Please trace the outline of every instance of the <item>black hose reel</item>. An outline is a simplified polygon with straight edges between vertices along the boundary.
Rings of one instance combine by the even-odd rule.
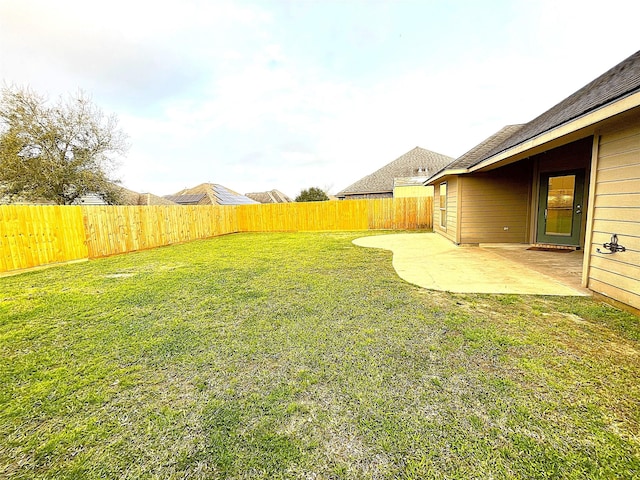
[[[618,239],[617,234],[611,234],[611,238],[609,243],[604,243],[602,248],[609,250],[608,252],[603,251],[599,248],[595,249],[598,253],[607,255],[612,254],[619,252],[625,252],[626,248],[623,246],[618,244]]]

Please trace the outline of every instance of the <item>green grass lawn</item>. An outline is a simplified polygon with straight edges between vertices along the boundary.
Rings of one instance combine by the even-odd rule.
[[[158,478],[302,478],[306,479],[409,478],[640,478],[640,319],[591,299],[525,296],[457,295],[423,290],[399,280],[392,267],[390,252],[353,246],[357,234],[241,234],[0,278],[0,478]]]

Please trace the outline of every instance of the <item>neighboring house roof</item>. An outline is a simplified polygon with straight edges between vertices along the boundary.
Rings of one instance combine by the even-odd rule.
[[[348,195],[357,194],[379,193],[392,192],[394,187],[394,179],[400,177],[408,177],[421,176],[426,179],[443,168],[455,159],[420,147],[416,147],[373,173],[359,180],[336,194],[337,197],[344,197]]]
[[[204,183],[195,187],[183,190],[173,195],[163,197],[168,198],[177,203],[188,204],[195,204],[230,205],[253,204],[259,203],[246,196],[240,194],[219,184],[209,183]],[[199,200],[192,202],[186,202],[185,196],[200,195]],[[203,200],[206,196],[206,201]]]
[[[119,193],[119,201],[118,205],[136,206],[149,205],[175,205],[175,203],[150,193],[139,193],[128,189],[116,184],[112,184]],[[72,205],[108,205],[104,198],[98,194],[94,193],[88,193],[75,199]],[[20,204],[53,205],[54,202],[44,200],[28,201],[19,198],[9,202],[8,198],[0,198],[0,204],[7,203]]]
[[[163,198],[172,202],[176,204],[183,205],[197,205],[200,201],[206,197],[206,194],[202,193],[200,194],[196,194],[174,195],[167,195],[163,197]]]
[[[55,203],[49,200],[27,200],[21,197],[0,197],[0,205],[56,205]]]
[[[469,169],[486,161],[499,154],[552,130],[640,91],[640,51],[638,51],[542,114],[525,124],[509,126],[504,128],[429,178],[427,183],[449,172],[452,174],[461,173],[459,170]]]
[[[163,198],[150,193],[140,193],[139,196],[137,205],[159,206],[162,205],[176,205],[175,202]]]
[[[258,202],[263,204],[276,203],[288,203],[293,201],[290,197],[279,191],[274,189],[274,190],[264,192],[248,193],[244,195]]]
[[[140,206],[149,205],[176,205],[176,203],[169,200],[150,193],[139,193],[120,186],[121,194],[121,204],[126,205],[136,205]]]

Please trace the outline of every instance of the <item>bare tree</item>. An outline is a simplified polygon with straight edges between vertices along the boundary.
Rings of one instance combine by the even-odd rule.
[[[0,100],[0,197],[19,198],[31,201],[47,200],[59,204],[70,204],[79,197],[88,193],[98,194],[108,203],[118,203],[117,181],[111,178],[117,164],[117,158],[128,150],[127,137],[119,128],[115,116],[105,116],[88,95],[80,91],[74,96],[59,99],[55,104],[49,106],[45,97],[29,89],[4,86]]]

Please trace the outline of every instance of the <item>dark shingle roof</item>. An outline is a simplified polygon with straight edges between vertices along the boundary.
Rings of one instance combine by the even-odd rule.
[[[486,157],[487,153],[494,150],[498,146],[502,144],[506,140],[516,134],[519,130],[523,128],[523,124],[511,125],[506,126],[458,158],[449,165],[444,168],[449,169],[464,169],[474,165]]]
[[[426,179],[453,161],[453,158],[418,147],[416,147],[390,163],[384,166],[373,173],[359,180],[336,194],[337,198],[352,194],[381,193],[393,191],[394,183],[394,178],[401,177],[405,177],[424,176]]]
[[[544,113],[532,120],[501,143],[467,166],[472,166],[499,153],[597,109],[636,92],[640,89],[640,51],[638,51]]]

